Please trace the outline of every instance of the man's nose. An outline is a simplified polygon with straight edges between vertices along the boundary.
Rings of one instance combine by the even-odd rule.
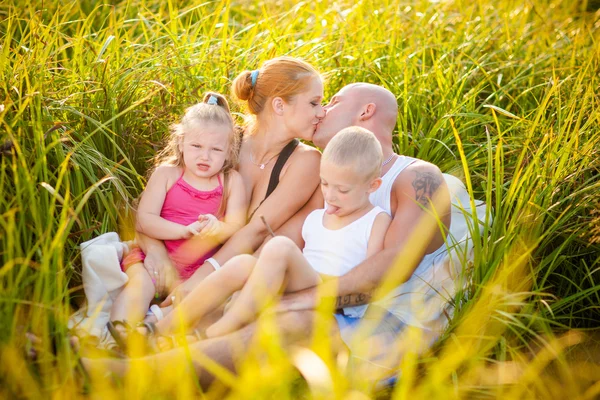
[[[325,107],[321,107],[321,109],[319,113],[317,113],[317,118],[322,119],[325,117],[327,112]]]

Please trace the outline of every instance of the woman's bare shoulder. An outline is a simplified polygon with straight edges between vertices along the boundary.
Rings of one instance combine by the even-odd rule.
[[[321,153],[318,149],[303,143],[300,143],[295,151],[292,155],[295,160],[302,160],[302,162],[313,162],[320,163]]]

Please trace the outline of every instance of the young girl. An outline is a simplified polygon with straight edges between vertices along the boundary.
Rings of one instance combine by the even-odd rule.
[[[334,137],[324,151],[321,163],[321,187],[326,203],[326,208],[313,211],[304,222],[302,235],[305,243],[303,253],[288,237],[278,236],[267,242],[258,259],[249,255],[241,255],[233,258],[220,269],[203,280],[178,306],[177,310],[155,325],[155,332],[162,334],[172,333],[181,323],[186,327],[193,326],[205,315],[220,305],[235,292],[241,289],[240,293],[221,319],[207,329],[206,334],[210,337],[219,336],[235,331],[253,320],[262,306],[281,290],[288,292],[298,291],[318,284],[324,280],[344,274],[366,258],[382,249],[384,237],[391,219],[384,210],[371,204],[368,196],[381,185],[380,175],[382,159],[382,152],[380,144],[372,133],[362,128],[352,127],[343,130]],[[366,306],[344,308],[344,314],[361,316]]]
[[[180,123],[172,126],[169,144],[158,156],[158,165],[153,172],[141,197],[137,217],[137,230],[152,238],[163,240],[172,261],[177,271],[179,281],[185,281],[218,249],[219,245],[244,225],[247,210],[245,190],[241,176],[232,168],[236,165],[240,139],[234,132],[234,127],[228,104],[224,97],[215,93],[207,93],[202,102],[187,109]],[[142,263],[145,256],[139,248],[134,248],[123,260],[122,267],[130,279],[115,301],[111,313],[111,321],[108,327],[119,345],[123,345],[118,334],[128,327],[126,321],[137,322],[142,320],[155,294],[155,277],[151,276]],[[119,332],[114,329],[120,325]]]

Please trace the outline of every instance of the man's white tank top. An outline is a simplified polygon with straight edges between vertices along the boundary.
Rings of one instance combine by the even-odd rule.
[[[399,155],[392,166],[382,177],[382,184],[375,192],[371,193],[369,198],[372,204],[383,209],[391,216],[391,193],[393,184],[400,173],[407,167],[416,161],[417,159],[400,155]]]
[[[355,221],[339,229],[333,230],[326,228],[323,224],[324,209],[318,209],[311,212],[304,222],[302,230],[302,236],[305,242],[303,253],[311,266],[319,273],[334,276],[341,276],[349,271],[366,259],[369,239],[371,235],[372,228],[377,215],[386,211],[376,206],[367,213]],[[360,317],[364,314],[366,306],[344,308],[345,315]]]
[[[458,178],[448,174],[442,174],[448,187],[451,201],[451,222],[446,243],[432,253],[426,254],[409,279],[390,292],[381,300],[374,303],[385,308],[407,324],[427,329],[437,329],[439,319],[446,321],[445,312],[449,307],[449,299],[452,299],[458,288],[465,284],[463,277],[468,260],[472,259],[472,249],[471,230],[476,229],[482,231],[486,213],[486,205],[478,200],[472,201],[463,184]],[[414,163],[417,159],[400,155],[389,170],[382,178],[382,184],[379,189],[370,195],[371,204],[382,208],[391,215],[391,193],[394,182],[406,167]],[[472,204],[476,206],[472,211]]]

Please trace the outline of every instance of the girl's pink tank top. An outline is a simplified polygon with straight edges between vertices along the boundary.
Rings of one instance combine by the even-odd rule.
[[[166,195],[161,212],[161,216],[170,221],[185,225],[195,222],[200,214],[212,214],[216,216],[223,196],[223,187],[219,173],[218,177],[219,186],[209,191],[201,191],[188,184],[183,178],[183,174],[169,190]],[[212,256],[219,249],[220,245],[211,244],[204,240],[199,240],[195,244],[193,239],[169,240],[163,240],[166,248],[182,279],[188,279],[204,261]],[[192,255],[198,254],[200,245],[208,251],[199,258]],[[188,241],[189,246],[182,246]]]

